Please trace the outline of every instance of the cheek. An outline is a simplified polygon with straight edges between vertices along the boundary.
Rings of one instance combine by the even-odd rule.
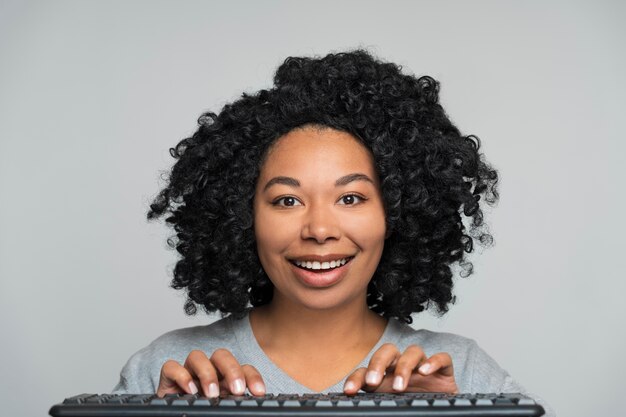
[[[342,221],[345,233],[364,251],[382,252],[384,244],[386,229],[385,218],[383,214],[376,213],[362,216],[353,216],[346,218]]]
[[[257,250],[262,263],[265,269],[271,268],[269,263],[273,256],[281,256],[285,251],[293,240],[294,232],[297,236],[297,231],[292,230],[294,227],[279,216],[273,215],[266,213],[262,210],[257,211],[259,212],[255,212],[255,235],[257,243]]]

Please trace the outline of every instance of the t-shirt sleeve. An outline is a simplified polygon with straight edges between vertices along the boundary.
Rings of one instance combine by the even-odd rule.
[[[137,394],[156,393],[156,388],[154,380],[153,360],[152,358],[151,345],[133,354],[120,372],[120,377],[119,381],[112,391],[115,394]]]
[[[207,326],[197,326],[174,330],[160,336],[148,345],[131,356],[121,371],[119,381],[113,389],[112,393],[142,394],[155,393],[158,387],[161,369],[166,360],[173,360],[182,364],[192,350],[200,350],[209,355],[217,348],[224,347],[232,351],[232,344],[229,339],[228,320],[221,320]]]
[[[545,409],[545,417],[555,417],[556,415],[553,409],[542,399],[526,390],[523,386],[511,377],[508,372],[500,367],[497,362],[478,346],[476,342],[472,340],[470,343],[468,359],[468,368],[471,369],[470,384],[470,392],[477,393],[520,393],[532,398]]]

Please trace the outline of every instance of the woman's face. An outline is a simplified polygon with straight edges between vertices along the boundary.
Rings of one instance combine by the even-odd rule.
[[[259,257],[265,271],[275,286],[272,302],[289,303],[314,309],[326,309],[356,303],[365,303],[367,286],[377,267],[383,250],[385,237],[385,213],[378,179],[370,152],[350,134],[327,128],[304,127],[291,131],[277,140],[269,151],[257,182],[254,203],[255,232]]]

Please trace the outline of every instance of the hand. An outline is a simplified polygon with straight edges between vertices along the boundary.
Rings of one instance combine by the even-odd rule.
[[[435,392],[458,393],[458,388],[455,381],[452,360],[448,353],[437,353],[428,358],[418,345],[410,345],[402,355],[394,345],[389,343],[384,345],[374,353],[367,368],[359,368],[346,379],[343,391],[347,394],[356,394],[360,388],[368,392]]]
[[[218,349],[212,355],[210,359],[201,350],[194,350],[188,356],[183,366],[173,360],[169,360],[162,366],[157,396],[162,397],[166,394],[175,393],[195,394],[199,392],[208,397],[217,397],[221,394],[226,395],[231,393],[237,395],[243,395],[247,386],[253,395],[265,395],[265,385],[259,372],[252,365],[240,365],[233,355],[227,349]]]

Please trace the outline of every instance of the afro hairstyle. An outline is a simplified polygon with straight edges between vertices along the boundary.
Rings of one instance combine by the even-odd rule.
[[[475,135],[463,136],[450,120],[439,102],[439,82],[428,76],[417,77],[402,73],[402,66],[379,60],[366,50],[358,49],[319,57],[288,57],[276,71],[272,88],[260,90],[253,94],[243,93],[239,99],[224,106],[219,113],[207,112],[199,116],[197,129],[193,135],[180,141],[170,152],[176,160],[169,174],[167,184],[154,199],[147,214],[148,220],[162,217],[176,232],[166,243],[181,254],[174,268],[171,287],[186,290],[185,312],[192,316],[200,305],[207,313],[220,311],[222,316],[243,317],[250,306],[261,306],[272,301],[273,285],[260,264],[256,248],[253,219],[253,201],[257,179],[267,150],[280,137],[293,129],[307,125],[326,127],[350,133],[371,151],[380,181],[385,210],[388,236],[380,262],[368,286],[367,302],[370,309],[382,316],[412,322],[411,315],[433,306],[439,314],[445,314],[453,301],[453,264],[460,264],[462,278],[472,274],[474,268],[465,256],[474,250],[474,242],[490,247],[493,240],[484,223],[480,200],[494,206],[498,199],[498,175],[479,152],[480,142]]]

